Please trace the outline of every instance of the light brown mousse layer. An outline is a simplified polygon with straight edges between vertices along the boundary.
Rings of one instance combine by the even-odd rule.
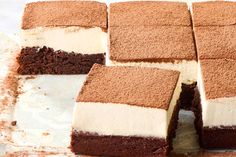
[[[122,104],[127,104],[137,106],[156,108],[159,108],[167,110],[169,106],[173,94],[179,77],[179,72],[175,71],[167,70],[163,70],[155,68],[128,67],[109,67],[97,64],[95,64],[89,73],[86,81],[79,94],[77,98],[77,102],[92,102]]]
[[[69,26],[73,26],[96,27],[101,27],[105,29],[107,28],[107,7],[105,3],[101,3],[92,1],[48,1],[44,2],[37,2],[29,3],[26,5],[23,17],[22,24],[22,29],[29,29],[37,27],[50,27],[61,26],[65,27]]]
[[[213,60],[202,60],[200,61],[202,74],[205,91],[206,99],[211,99],[227,97],[232,97],[236,96],[236,64],[235,60],[223,59],[215,59]]]
[[[190,18],[190,14],[186,3],[178,2],[157,2],[149,1],[141,2],[143,1],[139,2],[127,2],[111,3],[109,9],[109,24],[111,27],[118,26],[128,26],[147,25],[145,26],[155,25],[166,26],[164,25],[179,26],[189,26],[191,25]]]

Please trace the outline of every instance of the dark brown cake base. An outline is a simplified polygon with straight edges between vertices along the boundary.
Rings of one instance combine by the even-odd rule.
[[[172,148],[172,140],[175,136],[175,131],[177,127],[179,107],[179,102],[175,109],[172,117],[168,131],[169,135],[167,139],[163,139],[151,137],[119,136],[103,136],[96,134],[78,132],[74,130],[72,131],[71,140],[71,150],[76,154],[88,155],[97,156],[113,156],[136,157],[166,156]]]
[[[105,55],[104,53],[96,54],[79,54],[72,52],[68,53],[64,51],[59,50],[55,51],[51,48],[45,47],[41,48],[37,47],[27,47],[22,49],[18,57],[17,56],[17,61],[19,65],[17,72],[22,75],[48,74],[87,74],[90,70],[94,63],[103,64],[105,64]]]
[[[182,83],[182,91],[180,95],[180,97],[181,109],[190,110],[191,110],[192,106],[192,102],[194,98],[195,88],[197,84],[195,81],[194,83],[190,84],[186,84]]]
[[[162,155],[164,156],[167,152],[168,148],[168,144],[166,140],[164,139],[153,138],[133,137],[111,136],[103,136],[95,135],[87,133],[79,133],[75,131],[73,131],[72,136],[72,140],[71,144],[72,146],[72,151],[76,154],[90,155],[99,156],[127,156],[125,157],[132,156],[147,156]]]
[[[205,149],[236,149],[236,126],[228,127],[229,126],[210,127],[212,128],[207,127],[203,127],[202,116],[202,110],[200,100],[200,95],[198,90],[196,89],[195,93],[195,97],[193,103],[193,111],[195,115],[195,127],[199,136],[199,142],[201,147]]]

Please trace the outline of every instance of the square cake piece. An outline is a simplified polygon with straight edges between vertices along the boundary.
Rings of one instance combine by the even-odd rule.
[[[198,56],[200,60],[203,59],[236,59],[236,25],[231,25],[233,26],[211,26],[199,27],[195,27],[196,47],[197,45]]]
[[[235,25],[236,23],[236,2],[224,1],[211,1],[207,2],[200,2],[194,3],[192,4],[193,18],[193,22],[194,26],[216,26]]]
[[[199,66],[199,73],[198,86],[200,93],[200,97],[196,98],[195,103],[196,127],[198,131],[200,138],[200,143],[203,148],[210,149],[236,149],[236,109],[235,111],[236,104],[236,64],[235,60],[223,59],[215,59],[213,60],[201,60]]]
[[[178,119],[179,103],[178,99],[181,91],[181,84],[179,80],[179,71],[163,70],[155,68],[135,67],[108,67],[96,64],[91,70],[78,96],[73,116],[71,144],[71,149],[75,154],[79,154],[99,156],[152,156],[166,155],[170,151]]]
[[[47,1],[45,2],[34,2],[26,5],[22,21],[21,34],[21,43],[22,49],[17,59],[19,64],[18,73],[21,74],[87,74],[94,63],[105,64],[105,58],[107,35],[107,7],[105,3],[94,2],[90,1]]]
[[[165,65],[170,67],[171,65],[178,64],[191,64],[191,62],[196,62],[196,57],[191,27],[162,26],[139,26],[127,27],[110,27],[110,55],[111,63],[119,65],[131,65],[135,64],[140,65],[154,66],[155,65],[160,67]],[[196,77],[194,74],[192,77]],[[185,78],[186,80],[189,78]]]
[[[180,71],[180,79],[182,84],[183,82],[181,97],[181,107],[187,109],[191,108],[192,101],[194,94],[194,89],[196,85],[197,75],[197,59],[196,55],[193,35],[193,31],[191,27],[190,14],[186,3],[176,2],[121,2],[119,3],[112,3],[109,8],[109,49],[110,51],[108,65],[125,66],[132,66],[155,67],[163,69]]]
[[[146,2],[138,1],[134,1],[132,2],[127,2],[111,3],[109,7],[109,26],[111,27],[122,26],[132,26],[143,25],[148,26],[152,25],[169,26],[191,26],[190,15],[188,8],[186,3],[178,2],[164,2],[158,1],[160,2],[144,1]]]

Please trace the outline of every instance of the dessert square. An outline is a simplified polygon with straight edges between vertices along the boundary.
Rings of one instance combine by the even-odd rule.
[[[236,141],[234,140],[236,137],[236,113],[235,109],[236,105],[236,64],[235,60],[225,59],[215,59],[213,60],[201,60],[199,66],[199,73],[198,86],[200,95],[198,94],[195,101],[195,111],[196,119],[195,124],[199,134],[200,138],[200,143],[203,148],[212,149],[231,149],[236,148]]]
[[[144,1],[146,2],[139,1],[133,2],[135,1],[131,2],[127,2],[111,3],[109,7],[109,24],[111,27],[122,26],[136,26],[143,25],[147,26],[158,25],[164,26],[162,25],[179,26],[191,26],[190,15],[187,4],[186,3],[178,2],[160,2]]]
[[[107,36],[106,34],[107,28],[107,7],[105,3],[94,2],[90,1],[47,1],[45,2],[34,2],[26,5],[22,21],[21,34],[21,43],[22,49],[18,58],[17,59],[19,64],[18,73],[21,74],[87,74],[94,63],[105,64],[105,58]]]
[[[195,35],[196,43],[198,54],[199,59],[236,59],[236,25],[231,25],[233,26],[213,26],[199,27],[195,27]]]
[[[186,3],[176,2],[168,2],[146,1],[144,2],[129,2],[111,3],[109,9],[109,47],[110,53],[108,65],[123,66],[132,66],[155,67],[163,69],[180,71],[180,78],[183,85],[182,87],[181,100],[181,107],[185,109],[191,109],[192,100],[194,95],[194,89],[196,85],[197,75],[197,60],[193,36],[193,32],[191,26],[190,13]]]
[[[77,98],[76,105],[74,110],[72,126],[71,149],[75,154],[79,154],[101,156],[151,156],[166,155],[170,151],[172,140],[177,124],[179,105],[178,101],[181,90],[181,85],[179,79],[179,71],[162,70],[156,68],[134,67],[108,67],[95,64],[89,73],[86,81]]]
[[[135,62],[133,63],[142,62],[156,63],[167,62],[180,62],[183,60],[189,61],[196,60],[196,56],[194,47],[193,36],[193,32],[191,27],[162,26],[161,26],[137,26],[133,27],[110,27],[110,57],[111,61],[119,62],[124,63]]]
[[[193,22],[194,26],[218,26],[235,25],[236,21],[236,4],[235,2],[225,1],[210,1],[208,2],[200,2],[194,3],[192,4],[193,18]]]
[[[110,65],[123,66],[131,66],[154,67],[170,70],[177,70],[181,72],[180,77],[182,84],[183,82],[181,97],[181,104],[183,108],[188,109],[191,107],[191,103],[194,95],[194,89],[196,85],[197,75],[197,63],[194,43],[193,38],[193,32],[191,27],[164,26],[163,26],[137,26],[133,27],[110,27],[109,37],[110,39]]]

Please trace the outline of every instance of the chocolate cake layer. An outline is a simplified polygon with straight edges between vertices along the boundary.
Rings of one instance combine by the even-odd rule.
[[[227,59],[216,59],[212,60],[201,60],[200,62],[205,92],[206,100],[211,99],[229,97],[235,97],[236,95],[236,62],[235,60]]]
[[[236,153],[232,150],[233,151],[224,150],[226,151],[218,150],[220,151],[215,150],[211,151],[213,150],[206,151],[208,150],[202,150],[200,151],[195,152],[183,153],[174,153],[176,152],[171,153],[169,157],[235,157],[236,155]]]
[[[55,51],[51,48],[45,47],[41,48],[37,47],[27,47],[22,49],[18,57],[17,56],[17,61],[19,65],[17,72],[22,75],[48,74],[87,74],[90,70],[94,63],[103,64],[105,64],[105,53],[95,54],[88,54],[90,55],[82,54],[77,54],[72,52],[68,53],[64,51]]]
[[[137,67],[125,67],[121,66],[115,67],[108,67],[96,64],[93,67],[88,76],[86,81],[83,86],[78,97],[77,98],[77,102],[88,102],[111,103],[126,104],[130,105],[163,109],[168,110],[169,106],[171,100],[178,81],[179,75],[179,71],[164,70],[155,68]],[[162,81],[165,80],[165,83]]]
[[[227,26],[221,27],[223,26],[217,26],[195,27],[195,36],[197,49],[198,53],[198,57],[201,59],[236,59],[236,25],[231,25],[233,26]]]
[[[109,33],[110,41],[110,59],[115,61],[122,62],[172,62],[180,60],[180,61],[185,60],[196,60],[196,56],[192,28],[190,27],[164,26],[136,26],[134,27],[110,27],[110,35]]]
[[[192,157],[235,157],[236,155],[236,153],[232,151],[233,152],[227,151],[220,151],[219,149],[219,152],[213,151],[207,151],[209,152],[205,151],[201,152],[197,152],[190,154],[187,156],[185,157],[189,157],[189,155]],[[182,155],[181,157],[183,157]]]
[[[235,149],[236,147],[236,126],[226,126],[210,127],[203,127],[202,114],[202,110],[200,100],[200,95],[198,90],[196,89],[195,93],[195,97],[193,103],[193,111],[195,115],[195,127],[199,136],[199,142],[201,147],[207,149]]]
[[[177,127],[179,107],[179,102],[175,108],[174,114],[172,116],[168,131],[169,135],[167,139],[164,139],[152,137],[125,136],[107,136],[95,134],[78,132],[73,129],[71,137],[72,138],[71,143],[71,149],[75,154],[79,154],[99,156],[127,156],[131,157],[156,156],[166,156],[172,148],[172,139],[175,135],[175,131]]]
[[[46,2],[36,2],[30,3],[26,5],[23,17],[22,24],[22,29],[28,29],[38,27],[52,27],[59,26],[66,27],[70,26],[93,27],[101,27],[105,29],[107,28],[107,7],[105,3],[101,3],[92,1],[48,1]]]
[[[192,110],[195,116],[194,125],[198,135],[199,135],[199,143],[201,147],[202,143],[201,145],[202,141],[201,143],[202,132],[203,123],[202,118],[202,110],[200,100],[201,102],[200,97],[199,89],[197,88],[195,88],[194,99],[193,98]]]
[[[71,148],[73,153],[78,154],[88,155],[99,156],[134,156],[132,157],[139,156],[154,156],[161,155],[165,156],[165,155],[168,151],[168,144],[166,140],[165,139],[161,139],[149,137],[149,138],[138,137],[134,137],[112,136],[104,136],[82,133],[78,133],[75,131],[73,131],[72,136]]]
[[[137,2],[138,1],[134,2],[127,2],[111,3],[109,9],[109,26],[113,27],[120,26],[138,26],[142,25],[149,26],[168,26],[166,25],[173,26],[189,26],[191,25],[190,18],[190,13],[189,11],[186,3],[176,2],[153,2],[149,1],[141,2],[143,1]]]
[[[194,26],[218,26],[235,25],[236,23],[236,3],[234,2],[220,1],[214,2],[207,2],[193,3],[192,7],[193,9],[193,22]]]
[[[206,149],[235,149],[236,147],[236,126],[229,127],[219,126],[220,127],[215,127],[211,128],[205,127],[202,128],[201,139],[201,146]]]
[[[190,110],[191,110],[192,106],[192,102],[194,98],[195,88],[197,83],[196,82],[191,84],[184,84],[183,82],[181,87],[182,89],[180,96],[180,99],[181,109]]]

